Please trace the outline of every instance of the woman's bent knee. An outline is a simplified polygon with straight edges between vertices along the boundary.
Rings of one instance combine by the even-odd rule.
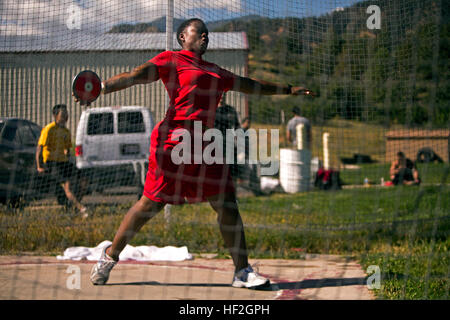
[[[156,202],[150,199],[145,196],[142,196],[135,205],[137,210],[143,213],[151,214],[155,214],[157,213],[161,210],[164,205],[163,203]]]

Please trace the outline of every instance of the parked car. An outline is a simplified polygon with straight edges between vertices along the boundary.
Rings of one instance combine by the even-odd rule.
[[[19,205],[23,205],[32,200],[56,196],[59,204],[67,205],[67,198],[62,187],[55,181],[53,177],[47,174],[38,174],[35,161],[36,148],[42,128],[37,124],[28,120],[19,118],[10,118],[2,117],[0,120],[0,202],[16,208]]]
[[[107,188],[122,186],[138,186],[141,192],[143,188],[148,165],[150,142],[150,136],[155,124],[148,108],[140,106],[118,106],[116,107],[103,107],[89,108],[83,111],[76,131],[76,146],[75,151],[77,168],[83,171],[83,176],[88,177],[88,192],[96,191],[101,193]]]
[[[35,157],[36,145],[40,135],[41,127],[33,122],[24,119],[14,118],[6,118],[2,117],[0,120],[0,203],[16,205],[20,199],[30,195],[34,193],[31,182],[35,174]]]

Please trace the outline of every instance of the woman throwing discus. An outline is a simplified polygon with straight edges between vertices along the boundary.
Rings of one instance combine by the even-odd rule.
[[[272,95],[273,94],[312,95],[311,91],[304,88],[279,85],[239,76],[202,59],[208,45],[208,30],[201,19],[191,19],[182,23],[177,31],[177,39],[182,47],[182,51],[165,51],[130,72],[118,74],[102,82],[102,93],[106,94],[124,89],[137,84],[146,84],[162,79],[170,98],[170,105],[163,120],[156,125],[151,135],[151,142],[148,171],[142,197],[129,210],[123,219],[111,245],[103,250],[101,258],[93,268],[91,274],[91,282],[96,285],[101,285],[107,282],[111,270],[118,261],[121,251],[146,222],[154,216],[167,204],[191,203],[208,201],[218,215],[218,221],[224,242],[231,254],[235,269],[232,286],[254,288],[268,286],[270,281],[255,272],[248,262],[244,230],[235,195],[235,190],[227,164],[207,164],[203,161],[194,161],[196,154],[203,151],[205,144],[202,140],[201,150],[192,151],[191,163],[175,164],[172,160],[172,153],[180,142],[179,129],[187,130],[193,139],[195,130],[203,132],[214,127],[215,113],[223,93],[230,90],[250,94]]]

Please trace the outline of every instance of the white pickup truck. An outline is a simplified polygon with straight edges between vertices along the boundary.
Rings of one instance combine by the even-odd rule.
[[[150,136],[155,124],[148,108],[140,106],[120,106],[118,107],[101,107],[89,108],[83,111],[77,128],[75,153],[76,157],[76,165],[89,180],[89,192],[96,191],[101,192],[107,188],[123,186],[138,186],[141,190],[144,184],[148,163],[150,140]]]

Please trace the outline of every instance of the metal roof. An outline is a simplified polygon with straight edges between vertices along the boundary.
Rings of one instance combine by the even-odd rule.
[[[79,32],[70,32],[66,34],[58,34],[57,36],[43,35],[23,35],[15,36],[0,35],[0,52],[18,52],[79,51],[111,51],[160,50],[165,50],[166,44],[166,37],[165,33],[117,33],[99,34]],[[208,50],[244,50],[248,49],[247,35],[243,32],[211,32],[209,35],[209,41]],[[176,40],[176,36],[174,32],[174,50],[179,50],[180,47]]]
[[[392,130],[387,132],[386,137],[390,139],[394,139],[398,138],[400,139],[405,138],[409,139],[414,138],[450,138],[450,129],[434,129],[430,130],[426,129],[399,129],[397,130]]]

